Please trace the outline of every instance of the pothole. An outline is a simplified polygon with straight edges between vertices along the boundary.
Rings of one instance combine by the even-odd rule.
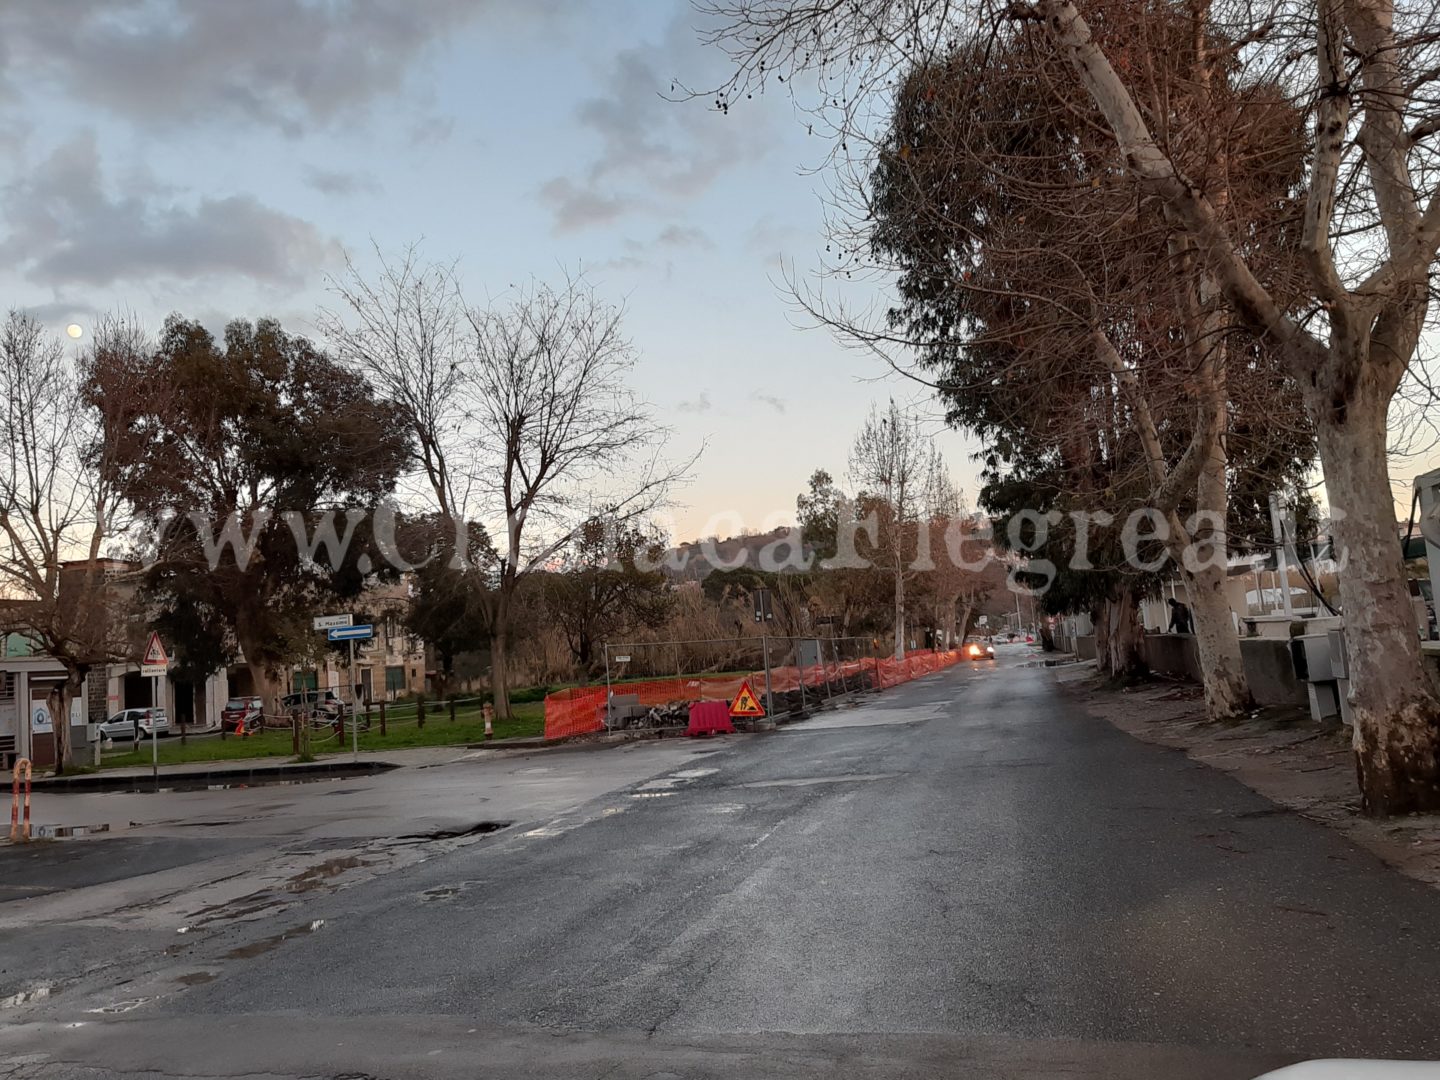
[[[120,1001],[86,1011],[91,1014],[111,1015],[124,1013],[134,1010],[152,999],[147,997],[140,997]]]
[[[17,992],[6,997],[0,998],[0,1009],[13,1008],[47,999],[52,994],[54,987],[49,984],[43,984]]]
[[[483,835],[504,829],[512,825],[511,821],[481,821],[472,826],[452,829],[439,829],[428,832],[402,835],[395,838],[396,840],[417,842],[456,839],[479,835]]]

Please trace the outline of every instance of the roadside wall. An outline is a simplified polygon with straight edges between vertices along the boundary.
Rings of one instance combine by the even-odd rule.
[[[1287,640],[1263,638],[1241,638],[1240,643],[1242,661],[1252,694],[1259,705],[1304,705],[1307,700],[1305,685],[1296,677]],[[1192,634],[1146,634],[1143,643],[1143,654],[1150,668],[1157,672],[1201,683],[1203,676],[1195,640]]]
[[[1288,640],[1256,638],[1240,640],[1241,651],[1245,671],[1251,692],[1259,705],[1307,705],[1307,693],[1305,685],[1296,676]]]

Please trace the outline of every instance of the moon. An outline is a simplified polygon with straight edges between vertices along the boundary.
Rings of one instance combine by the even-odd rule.
[[[73,339],[78,339],[83,336],[84,330],[79,324],[73,323],[66,326],[66,332],[69,337]]]

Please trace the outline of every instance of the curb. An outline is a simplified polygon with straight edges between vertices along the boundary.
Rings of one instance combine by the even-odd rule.
[[[314,763],[257,765],[247,768],[209,769],[178,771],[161,771],[158,780],[161,788],[216,784],[240,785],[291,777],[356,776],[378,774],[400,768],[399,764],[383,761],[319,761]],[[76,792],[143,791],[152,789],[156,781],[149,775],[108,775],[102,772],[34,780],[33,790],[55,793]]]

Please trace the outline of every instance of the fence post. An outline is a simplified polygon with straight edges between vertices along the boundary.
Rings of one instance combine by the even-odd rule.
[[[425,722],[425,700],[424,700],[423,692],[418,695],[416,700],[417,716],[417,729],[423,729]]]
[[[369,731],[371,724],[371,701],[367,698],[365,702],[364,711],[364,725],[367,732]]]
[[[451,723],[454,723],[456,719],[456,700],[453,693],[449,700],[449,719]]]
[[[794,638],[788,638],[790,658],[793,662],[800,698],[800,710],[803,715],[806,709],[806,703],[804,670],[801,664],[797,646]]]
[[[380,733],[383,738],[386,734],[386,704],[384,700],[379,701],[379,717]]]
[[[768,636],[762,634],[762,643],[765,684],[766,706],[767,715],[773,718],[774,712],[769,649]]]
[[[611,701],[612,697],[611,676],[609,661],[609,651],[610,647],[607,642],[604,646],[606,695],[605,696],[605,727],[608,732],[611,726]]]

